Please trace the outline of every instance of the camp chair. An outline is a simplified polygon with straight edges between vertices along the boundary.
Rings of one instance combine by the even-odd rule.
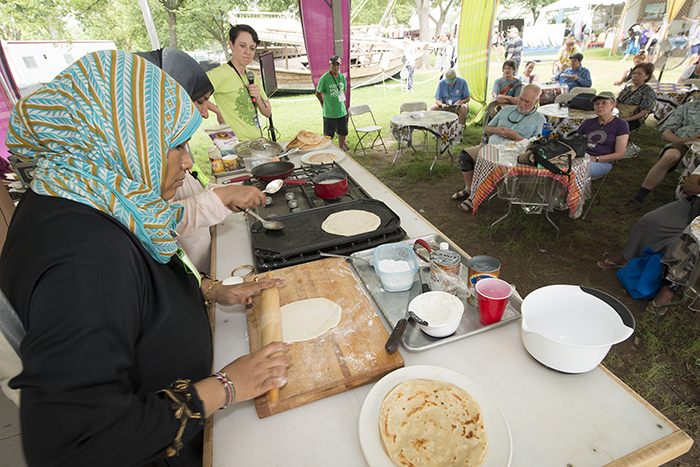
[[[400,113],[408,112],[412,112],[427,111],[427,104],[423,101],[413,101],[411,102],[405,102],[400,105]],[[424,138],[424,144],[427,145],[428,139],[432,134],[426,130],[422,130]]]
[[[588,88],[577,86],[569,91],[569,94],[576,95],[582,93],[588,93],[597,94],[596,90],[593,88]]]
[[[377,124],[369,105],[363,103],[362,105],[352,106],[348,109],[348,114],[358,139],[358,141],[353,151],[355,154],[359,145],[362,150],[366,156],[366,149],[372,149],[377,141],[378,140],[388,154],[388,151],[381,137],[381,132],[383,128]],[[355,120],[359,117],[366,114],[369,114],[373,123],[372,125],[369,125],[358,128],[355,123]],[[369,147],[365,147],[362,143],[362,140],[369,134],[374,132],[378,133]],[[361,119],[366,122],[370,122],[368,118]]]

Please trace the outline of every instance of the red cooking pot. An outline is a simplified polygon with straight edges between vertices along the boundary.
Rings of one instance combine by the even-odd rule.
[[[314,185],[314,191],[316,196],[322,199],[332,199],[341,197],[347,194],[348,189],[347,176],[344,174],[339,172],[327,171],[328,172],[323,172],[313,177],[312,181]],[[304,185],[309,181],[305,180],[285,180],[285,184],[290,185]]]

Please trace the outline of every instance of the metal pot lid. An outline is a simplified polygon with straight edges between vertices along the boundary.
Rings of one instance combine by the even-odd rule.
[[[233,150],[240,157],[273,157],[279,155],[283,150],[282,146],[275,142],[270,141],[264,138],[256,139],[242,142],[236,145]]]

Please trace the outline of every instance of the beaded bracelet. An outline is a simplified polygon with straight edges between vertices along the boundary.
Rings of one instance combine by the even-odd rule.
[[[209,299],[209,294],[214,286],[217,284],[219,284],[223,282],[219,280],[215,280],[210,283],[204,295],[204,302],[206,306],[209,306],[217,302],[214,300]]]
[[[224,409],[228,407],[234,402],[235,398],[235,390],[232,382],[226,373],[222,372],[215,372],[210,376],[215,377],[221,381],[227,393],[227,400],[225,404],[221,409]]]

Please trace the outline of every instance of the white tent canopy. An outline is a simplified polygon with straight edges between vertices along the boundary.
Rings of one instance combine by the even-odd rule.
[[[603,5],[603,6],[620,4],[625,3],[625,1],[617,0],[598,0],[590,2],[582,2],[579,0],[560,0],[551,4],[541,8],[536,23],[538,25],[543,23],[546,21],[545,14],[550,11],[556,11],[561,9],[578,8],[585,8],[590,5],[594,6]]]

